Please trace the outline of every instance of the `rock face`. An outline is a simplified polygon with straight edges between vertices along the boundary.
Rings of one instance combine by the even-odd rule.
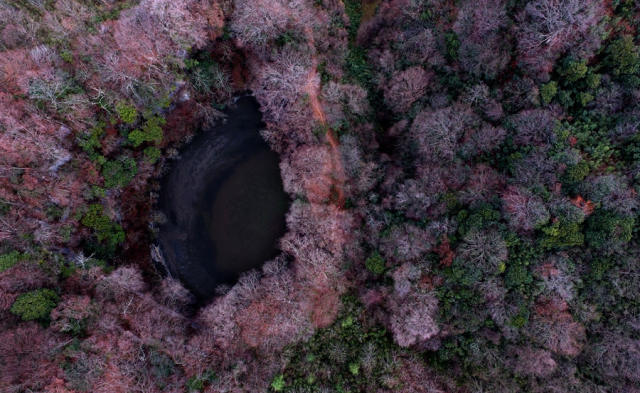
[[[285,215],[288,205],[287,197],[283,190],[278,164],[278,157],[261,138],[258,132],[262,125],[260,112],[256,101],[251,97],[241,97],[228,113],[227,121],[222,125],[200,135],[181,153],[181,158],[175,162],[163,182],[159,206],[168,219],[160,228],[159,242],[169,271],[183,281],[198,297],[207,298],[213,296],[216,286],[233,282],[241,272],[260,266],[263,262],[275,256],[277,239],[285,232]]]

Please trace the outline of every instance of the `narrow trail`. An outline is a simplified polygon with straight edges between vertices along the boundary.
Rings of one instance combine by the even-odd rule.
[[[333,190],[336,194],[336,203],[339,208],[343,208],[345,204],[344,188],[344,184],[346,177],[340,154],[338,138],[334,130],[329,127],[327,122],[325,113],[319,98],[320,88],[320,79],[317,72],[318,62],[317,56],[315,52],[315,42],[311,28],[306,25],[304,29],[306,38],[309,44],[313,49],[311,70],[309,71],[305,85],[305,90],[309,97],[313,118],[325,128],[327,140],[330,146],[332,181],[332,186]]]

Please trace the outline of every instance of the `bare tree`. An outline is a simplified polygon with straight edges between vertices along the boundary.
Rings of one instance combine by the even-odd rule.
[[[410,109],[411,105],[423,96],[428,86],[433,74],[426,72],[422,67],[416,66],[395,74],[388,83],[385,89],[384,95],[386,104],[398,113],[404,112]]]
[[[480,1],[467,1],[462,4],[458,13],[458,17],[454,25],[454,30],[458,34],[461,44],[459,51],[460,64],[465,71],[491,79],[495,78],[507,65],[510,59],[510,45],[503,31],[507,26],[508,19],[506,14],[505,5],[502,0],[482,0]]]
[[[510,226],[517,230],[525,232],[529,232],[548,222],[550,218],[550,214],[541,198],[534,195],[524,189],[511,186],[502,194],[502,200],[505,214],[508,218]]]
[[[508,254],[506,243],[502,237],[497,231],[491,230],[477,230],[473,229],[464,236],[463,242],[458,248],[457,253],[464,263],[489,275],[496,274],[499,272],[499,265],[507,260]]]
[[[411,135],[416,141],[419,147],[420,159],[426,162],[435,162],[450,161],[454,158],[458,143],[466,130],[477,124],[478,120],[476,116],[469,108],[462,106],[452,106],[441,109],[433,110],[424,110],[417,115],[411,127]]]
[[[556,59],[566,50],[570,48],[576,53],[593,51],[600,44],[598,35],[594,28],[604,16],[604,9],[601,1],[589,0],[536,0],[528,3],[525,8],[517,17],[517,26],[518,48],[521,60],[526,67],[543,76],[549,73]],[[582,53],[582,57],[587,57]]]
[[[517,132],[514,138],[514,142],[523,145],[529,145],[534,144],[539,145],[550,144],[554,142],[556,136],[554,130],[557,124],[557,120],[553,113],[549,111],[541,109],[532,109],[523,111],[509,118],[509,120]]]
[[[390,312],[390,325],[393,336],[397,344],[403,347],[408,347],[423,342],[436,336],[440,331],[436,318],[438,308],[437,303],[437,299],[433,293],[421,293],[413,290],[409,295],[401,298],[396,298],[392,297],[388,300]]]
[[[550,352],[542,349],[538,349],[530,347],[520,347],[514,350],[516,356],[513,360],[513,365],[515,372],[519,374],[541,377],[546,377],[552,374],[557,367],[557,363],[553,358]]]

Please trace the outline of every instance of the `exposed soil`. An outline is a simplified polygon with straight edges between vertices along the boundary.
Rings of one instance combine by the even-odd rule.
[[[343,208],[345,203],[344,188],[344,184],[346,177],[340,156],[339,143],[337,135],[327,124],[326,115],[322,107],[319,96],[320,88],[320,79],[317,71],[318,63],[317,55],[313,52],[312,57],[312,64],[311,69],[307,76],[307,81],[304,88],[309,96],[309,98],[314,120],[320,123],[326,130],[326,134],[327,140],[331,148],[331,171],[333,175],[332,182],[332,190],[335,195],[334,201],[338,207]],[[315,42],[311,28],[307,26],[305,29],[305,36],[310,46],[315,49]]]

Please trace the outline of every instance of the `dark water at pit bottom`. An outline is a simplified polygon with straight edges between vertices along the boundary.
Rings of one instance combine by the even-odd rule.
[[[172,275],[178,278],[201,299],[212,298],[218,285],[233,283],[241,272],[261,266],[263,262],[276,256],[278,252],[277,241],[285,232],[285,216],[289,203],[288,197],[283,190],[278,157],[260,136],[259,131],[263,126],[258,105],[254,97],[240,97],[236,103],[227,113],[227,122],[196,136],[192,142],[181,151],[181,158],[172,165],[169,172],[162,181],[158,208],[167,216],[167,222],[160,226],[159,243],[168,269]]]

